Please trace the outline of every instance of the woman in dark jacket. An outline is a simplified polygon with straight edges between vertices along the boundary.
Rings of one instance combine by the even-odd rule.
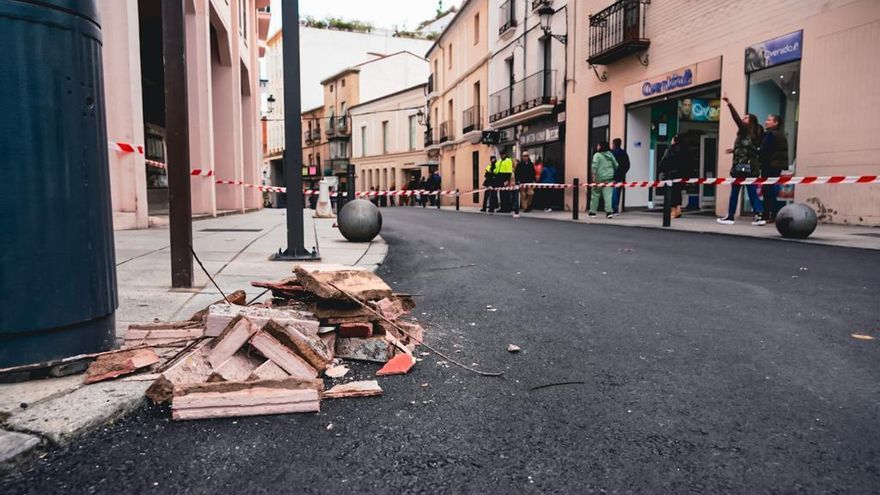
[[[687,150],[683,149],[683,145],[681,137],[677,135],[672,138],[670,147],[666,151],[660,163],[659,168],[660,176],[661,180],[679,179],[683,178],[683,173],[688,169],[686,161],[688,158]],[[681,207],[683,200],[683,183],[675,182],[671,188],[671,197],[672,217],[677,218],[681,216]]]
[[[752,114],[746,114],[742,119],[725,94],[722,100],[727,104],[738,129],[734,147],[726,151],[733,154],[733,167],[731,171],[732,177],[735,173],[740,173],[739,177],[759,177],[761,164],[759,157],[759,151],[764,129],[758,123],[756,116]],[[765,225],[767,221],[763,220],[763,205],[757,195],[757,188],[754,184],[745,186],[753,209],[756,214],[751,225]],[[720,224],[733,225],[742,185],[732,184],[727,217],[716,219]],[[735,170],[740,166],[747,166],[751,169],[747,173]]]

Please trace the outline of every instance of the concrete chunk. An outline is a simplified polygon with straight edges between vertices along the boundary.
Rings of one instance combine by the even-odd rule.
[[[144,402],[144,394],[150,383],[144,382],[109,381],[86,386],[68,394],[44,401],[14,415],[7,420],[6,424],[13,429],[37,433],[59,444],[67,443],[72,439],[134,410]]]
[[[0,466],[11,466],[17,459],[26,454],[38,446],[42,440],[39,437],[22,433],[0,430]]]

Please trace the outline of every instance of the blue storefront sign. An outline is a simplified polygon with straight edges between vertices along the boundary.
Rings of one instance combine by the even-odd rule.
[[[693,72],[690,68],[685,70],[680,74],[676,72],[658,81],[647,81],[642,84],[642,95],[647,96],[656,95],[689,86],[694,83]]]
[[[802,58],[803,39],[803,30],[788,34],[747,47],[745,51],[745,72],[748,73],[793,61],[798,60]]]

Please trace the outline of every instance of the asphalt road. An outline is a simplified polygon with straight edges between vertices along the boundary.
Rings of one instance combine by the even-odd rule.
[[[409,375],[382,379],[384,397],[323,402],[321,414],[170,423],[167,410],[150,407],[32,465],[29,471],[3,481],[3,493],[265,493],[411,493],[625,492],[646,493],[877,493],[880,489],[880,295],[880,254],[873,252],[744,238],[467,214],[416,209],[386,209],[383,236],[391,243],[391,254],[380,272],[398,291],[419,294],[416,316],[432,325],[427,339],[466,364],[505,372],[502,378],[480,377],[427,355]],[[851,333],[873,334],[875,341],[854,339]],[[357,372],[367,378],[376,367],[364,365]],[[517,355],[505,351],[510,342],[523,348]],[[582,383],[536,388],[564,381]]]

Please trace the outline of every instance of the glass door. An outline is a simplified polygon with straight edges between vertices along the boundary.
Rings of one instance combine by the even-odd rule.
[[[718,146],[718,136],[714,134],[705,134],[700,137],[700,177],[705,178],[713,178],[717,177]],[[716,202],[716,190],[717,186],[711,185],[700,185],[700,209],[714,209]]]

